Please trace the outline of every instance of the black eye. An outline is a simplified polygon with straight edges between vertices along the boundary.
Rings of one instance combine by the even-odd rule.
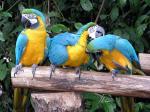
[[[96,31],[98,33],[102,33],[100,31]]]

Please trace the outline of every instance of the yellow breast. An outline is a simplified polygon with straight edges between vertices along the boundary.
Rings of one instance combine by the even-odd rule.
[[[101,51],[103,52],[102,57],[101,55],[100,60],[111,72],[111,70],[116,68],[115,64],[112,62],[114,61],[123,66],[124,67],[128,66],[131,70],[132,68],[132,66],[129,60],[122,54],[117,50],[108,51],[106,50]]]
[[[41,21],[40,25],[41,26],[36,29],[28,29],[24,31],[24,33],[28,38],[28,42],[26,46],[25,50],[21,59],[20,63],[26,66],[31,66],[33,64],[39,64],[44,58],[44,51],[46,44],[46,32],[44,24]]]
[[[69,57],[68,56],[68,61],[63,65],[67,66],[76,67],[81,65],[87,63],[89,57],[88,56],[85,51],[86,49],[87,43],[88,33],[86,30],[81,36],[79,40],[76,45],[72,46],[67,46],[68,55]]]

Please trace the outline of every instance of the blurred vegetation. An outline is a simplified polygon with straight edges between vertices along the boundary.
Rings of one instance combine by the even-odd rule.
[[[3,93],[0,97],[0,112],[8,112],[12,111],[12,102],[13,92],[10,80],[10,72],[11,68],[15,65],[15,55],[14,51],[15,47],[15,43],[19,32],[23,29],[20,20],[21,15],[19,10],[23,7],[30,8],[35,8],[40,10],[46,14],[46,16],[50,18],[50,23],[47,27],[47,30],[51,33],[52,36],[58,33],[67,31],[72,32],[76,31],[84,24],[91,21],[95,21],[102,0],[42,0],[1,0],[0,3],[0,82],[3,87]],[[104,27],[107,34],[111,33],[119,35],[129,40],[135,48],[137,52],[143,52],[150,53],[150,0],[105,0],[105,2],[102,11],[98,20],[98,24]],[[84,103],[84,107],[86,112],[115,112],[120,111],[120,102],[117,97],[112,97],[114,96],[92,93],[83,93]],[[137,98],[135,107],[137,112],[150,112],[150,101],[145,99],[141,99]]]

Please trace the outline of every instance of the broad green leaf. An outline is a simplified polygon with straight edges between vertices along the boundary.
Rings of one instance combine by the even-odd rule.
[[[143,22],[148,20],[149,18],[149,16],[147,15],[143,15],[139,17],[138,18],[135,23],[136,26],[142,23]]]
[[[12,17],[11,13],[7,12],[3,12],[2,15],[4,17]]]
[[[103,15],[100,15],[100,19],[103,20],[104,20],[109,16],[105,14],[101,14]]]
[[[48,17],[60,17],[60,14],[59,13],[55,11],[52,11],[48,13]]]
[[[121,8],[125,6],[127,1],[128,0],[118,0],[118,3]]]
[[[3,34],[0,30],[0,41],[5,41],[4,37],[3,39]]]
[[[68,29],[65,25],[61,24],[55,24],[57,25],[53,25],[51,28],[51,31],[54,33],[60,33],[66,31],[68,31]]]
[[[104,101],[101,103],[103,108],[105,112],[116,112],[116,105],[114,101],[115,100],[110,97],[105,97]]]
[[[79,22],[75,23],[74,25],[77,30],[83,26],[83,24]]]
[[[135,9],[134,10],[134,11],[138,11],[140,8],[140,0],[129,0],[130,4],[130,7]]]
[[[80,0],[81,7],[86,11],[91,11],[93,8],[93,6],[90,0]]]
[[[142,24],[138,26],[136,30],[136,32],[139,38],[143,35],[144,32],[147,27],[147,24]]]
[[[6,72],[7,69],[5,68],[7,68],[6,65],[7,64],[3,64],[3,60],[0,60],[0,78],[1,82],[6,76],[7,74],[7,70]]]
[[[110,16],[112,21],[114,21],[118,18],[119,14],[119,10],[118,7],[113,7],[113,9],[111,11]]]
[[[140,112],[140,110],[142,110],[144,106],[145,105],[141,102],[137,103],[135,105],[135,110],[136,112]]]
[[[89,108],[89,111],[91,112],[95,112],[100,106],[101,101],[99,100],[101,99],[105,96],[102,95],[93,93],[83,93],[82,96],[83,94],[83,99],[86,100],[87,104],[86,102],[86,106],[90,107]]]

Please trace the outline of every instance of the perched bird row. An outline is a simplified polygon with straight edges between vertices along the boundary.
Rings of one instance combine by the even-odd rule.
[[[45,16],[39,11],[34,9],[24,9],[22,12],[22,23],[24,24],[25,28],[19,35],[17,39],[16,46],[16,64],[14,76],[18,73],[18,71],[22,70],[22,66],[32,66],[32,73],[34,78],[35,72],[38,65],[47,58],[48,58],[51,64],[50,75],[50,79],[55,71],[55,67],[59,66],[76,67],[76,74],[79,75],[80,80],[81,73],[80,66],[85,64],[92,63],[96,61],[105,65],[112,73],[113,80],[117,73],[126,73],[130,74],[137,73],[144,75],[144,74],[140,69],[140,65],[139,60],[134,49],[128,40],[124,39],[119,36],[114,35],[110,34],[105,35],[105,32],[103,28],[99,26],[92,22],[88,23],[79,29],[79,30],[76,34],[67,32],[59,34],[53,37],[48,37],[45,24],[46,24]]]

